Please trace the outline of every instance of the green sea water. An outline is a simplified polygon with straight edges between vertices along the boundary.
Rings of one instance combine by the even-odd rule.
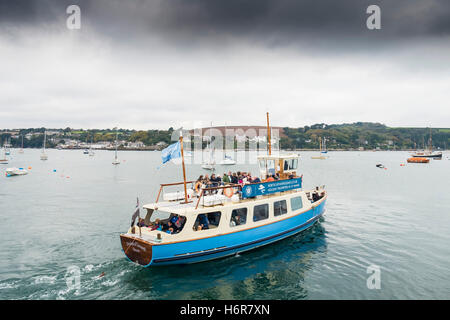
[[[329,152],[327,160],[312,160],[313,152],[301,152],[300,171],[304,176],[305,188],[325,185],[329,193],[324,218],[311,229],[288,239],[236,256],[193,265],[150,268],[143,268],[126,260],[120,245],[119,234],[127,230],[138,196],[142,204],[154,201],[161,182],[182,181],[181,167],[170,163],[162,166],[160,152],[119,152],[120,165],[112,166],[113,151],[97,151],[94,157],[85,156],[81,150],[48,150],[49,161],[39,161],[40,150],[26,149],[24,155],[12,148],[10,163],[0,167],[0,299],[450,299],[450,154],[445,152],[442,160],[431,160],[429,164],[406,164],[409,152]],[[379,268],[379,289],[370,289],[367,284],[371,265]],[[5,167],[31,167],[27,176],[5,177]],[[217,172],[244,170],[257,174],[256,164],[219,167]],[[205,173],[199,165],[187,165],[188,180]],[[70,281],[73,268],[79,271],[79,289],[72,287]],[[375,168],[377,163],[383,163],[387,169]]]

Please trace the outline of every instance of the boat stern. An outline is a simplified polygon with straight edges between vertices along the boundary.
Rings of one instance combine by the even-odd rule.
[[[120,237],[123,250],[127,258],[133,262],[143,266],[147,266],[151,264],[152,258],[152,244],[138,237],[128,234],[121,234]]]

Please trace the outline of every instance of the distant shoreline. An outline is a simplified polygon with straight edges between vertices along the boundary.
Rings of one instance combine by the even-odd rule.
[[[394,152],[400,151],[415,152],[420,151],[423,149],[418,150],[414,149],[408,149],[388,150],[364,149],[366,150],[348,149],[329,149],[328,152],[340,152],[347,151],[370,152],[381,152],[385,151]],[[118,151],[161,151],[160,149],[144,148],[128,148],[124,149],[118,149]],[[287,152],[320,152],[320,149],[288,149],[280,151]],[[86,150],[86,148],[62,148],[60,149],[51,147],[45,149],[60,150],[68,150],[73,151]],[[115,151],[115,149],[107,148],[97,148],[93,149],[87,149],[94,151],[100,150],[105,151]],[[236,151],[250,151],[245,149],[244,149],[233,150]],[[23,148],[24,150],[29,149],[43,149],[41,148]],[[443,152],[448,150],[442,150],[433,150],[436,151]],[[13,150],[21,148],[10,148]],[[225,151],[231,151],[230,149]],[[206,150],[205,148],[201,150]],[[191,152],[193,150],[188,150]],[[262,149],[258,151],[263,151]]]

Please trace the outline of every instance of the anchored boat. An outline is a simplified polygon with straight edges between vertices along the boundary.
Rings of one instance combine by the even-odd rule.
[[[23,168],[18,168],[15,167],[11,168],[7,168],[5,171],[6,175],[9,176],[24,175],[28,174],[28,171]]]
[[[432,132],[430,127],[430,134],[428,142],[428,149],[420,152],[416,152],[416,153],[412,155],[412,157],[417,158],[431,158],[437,160],[441,160],[442,158],[442,152],[439,152],[433,151],[432,140]]]
[[[268,155],[258,157],[259,171],[261,182],[246,184],[227,184],[213,187],[187,188],[193,181],[186,181],[183,155],[182,136],[178,146],[171,145],[165,155],[180,147],[183,166],[184,181],[170,184],[162,184],[155,202],[142,206],[146,211],[145,217],[135,224],[139,207],[133,216],[131,226],[127,232],[120,235],[122,248],[128,259],[145,267],[162,265],[195,263],[233,255],[275,242],[296,234],[313,226],[324,213],[327,196],[324,186],[309,190],[302,190],[303,177],[297,173],[299,158],[298,154],[275,155],[271,154],[270,142]],[[184,185],[184,191],[164,193],[164,188]],[[162,193],[164,201],[159,201]]]
[[[429,159],[424,157],[411,157],[413,158],[408,158],[407,161],[409,163],[429,163]]]

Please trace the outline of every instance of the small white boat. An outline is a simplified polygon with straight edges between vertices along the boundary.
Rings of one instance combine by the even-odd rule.
[[[230,156],[225,155],[224,159],[218,164],[223,165],[235,165],[236,163],[235,159],[234,161]]]
[[[225,150],[224,154],[224,158],[221,160],[219,164],[222,165],[235,165],[236,163],[236,162],[232,157],[227,155],[226,150]],[[227,129],[226,124],[225,126],[225,139],[227,139],[226,133]]]
[[[24,175],[28,174],[28,171],[22,168],[18,168],[15,167],[11,168],[7,168],[6,171],[5,170],[7,176]]]
[[[215,170],[215,168],[214,164],[210,164],[207,163],[203,164],[202,163],[202,168],[208,170]]]
[[[202,168],[208,170],[215,170],[215,166],[214,149],[211,145],[212,140],[211,131],[212,124],[211,122],[210,132],[210,136],[208,144],[206,149],[208,150],[209,156],[207,160],[202,163]]]

